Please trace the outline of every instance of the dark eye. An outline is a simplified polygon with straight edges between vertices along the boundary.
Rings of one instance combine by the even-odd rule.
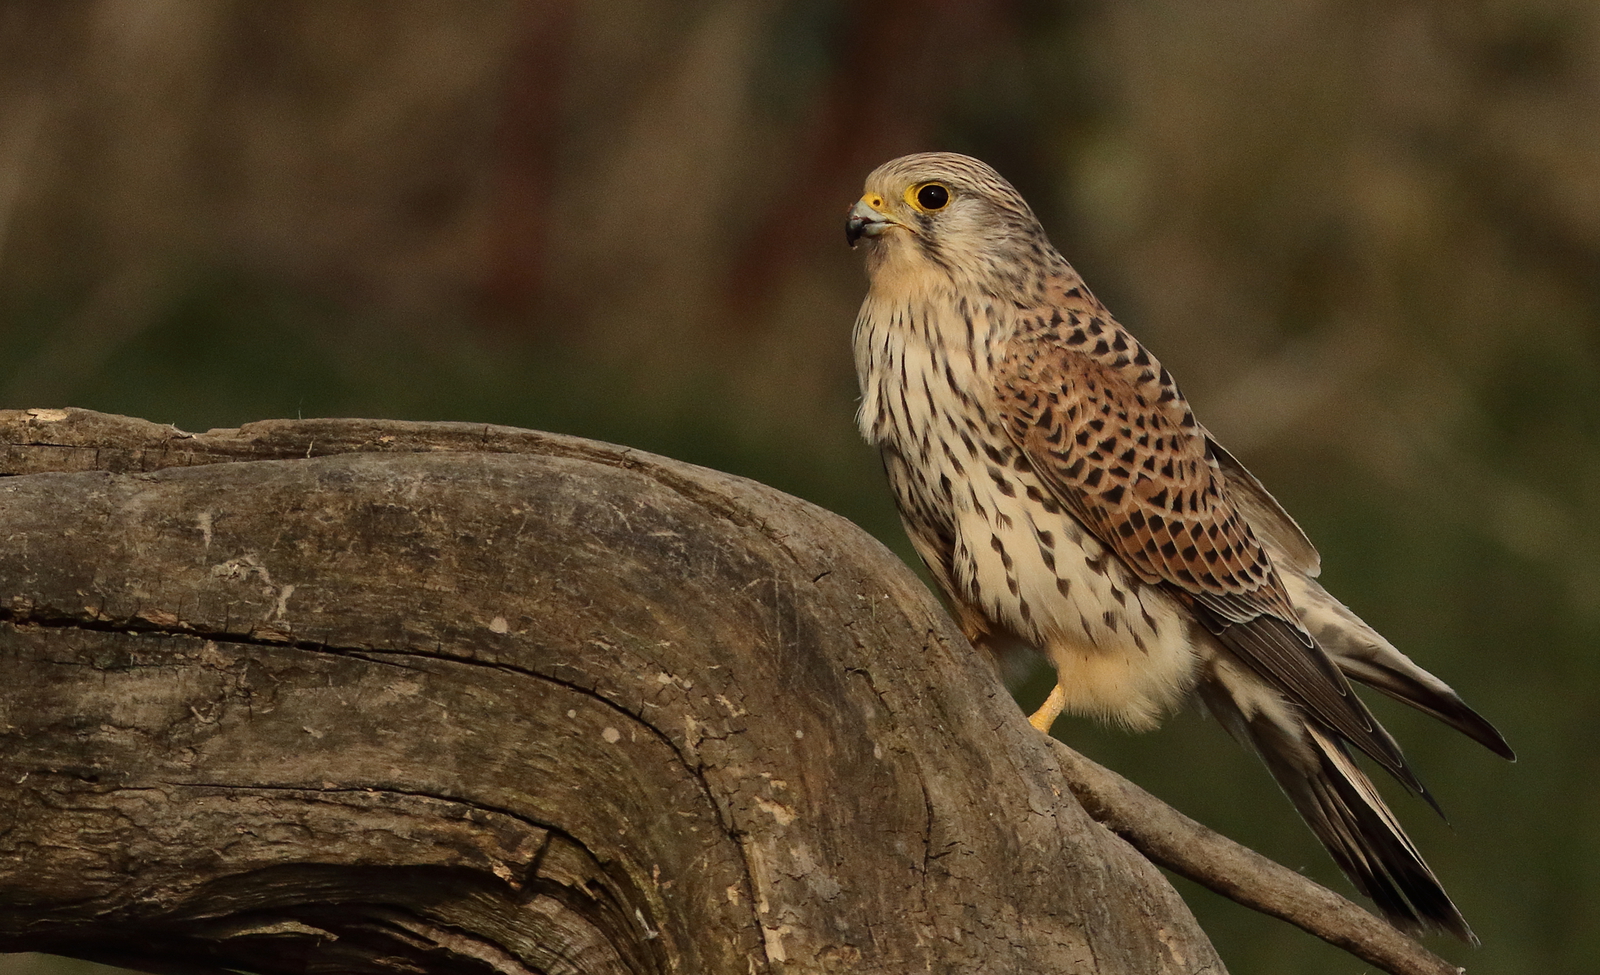
[[[948,188],[940,183],[931,182],[923,185],[916,190],[916,201],[924,210],[933,211],[942,209],[949,203],[950,195]]]

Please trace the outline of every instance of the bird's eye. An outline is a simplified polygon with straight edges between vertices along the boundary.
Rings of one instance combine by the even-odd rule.
[[[951,195],[948,187],[941,183],[935,182],[928,182],[915,187],[912,192],[914,196],[914,200],[919,209],[926,211],[937,211],[948,205]]]

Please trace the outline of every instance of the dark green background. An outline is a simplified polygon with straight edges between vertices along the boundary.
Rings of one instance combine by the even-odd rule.
[[[944,147],[984,156],[1014,180],[1100,296],[1175,372],[1205,423],[1266,482],[1320,545],[1327,587],[1498,723],[1522,758],[1510,766],[1429,720],[1374,702],[1452,818],[1450,827],[1391,787],[1395,808],[1485,943],[1435,947],[1475,971],[1542,973],[1600,970],[1600,776],[1596,776],[1596,640],[1600,630],[1600,137],[1600,16],[1591,2],[1397,2],[739,2],[247,3],[85,3],[0,2],[0,407],[85,406],[201,429],[281,416],[357,416],[503,423],[600,437],[754,477],[848,515],[909,557],[873,455],[854,436],[849,330],[864,281],[841,220],[870,167],[901,152]],[[1289,865],[1347,889],[1261,767],[1197,713],[1141,737],[1063,721],[1059,735],[1205,822]],[[1356,972],[1364,966],[1300,933],[1180,884],[1234,972]],[[1031,706],[1049,683],[1037,674],[1018,693]]]

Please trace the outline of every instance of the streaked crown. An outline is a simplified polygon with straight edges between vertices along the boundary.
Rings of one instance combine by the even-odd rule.
[[[863,197],[851,211],[850,238],[868,240],[868,270],[874,274],[886,266],[899,265],[902,271],[939,271],[948,277],[981,281],[987,277],[1015,284],[1019,279],[1058,270],[1064,261],[1052,247],[1034,213],[1016,189],[989,165],[969,156],[947,152],[927,152],[895,158],[874,170],[866,179]]]

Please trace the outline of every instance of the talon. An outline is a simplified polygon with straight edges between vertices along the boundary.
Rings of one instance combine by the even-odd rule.
[[[1030,724],[1040,732],[1049,735],[1053,724],[1064,708],[1066,701],[1065,693],[1062,685],[1058,684],[1053,687],[1045,702],[1029,717]]]

